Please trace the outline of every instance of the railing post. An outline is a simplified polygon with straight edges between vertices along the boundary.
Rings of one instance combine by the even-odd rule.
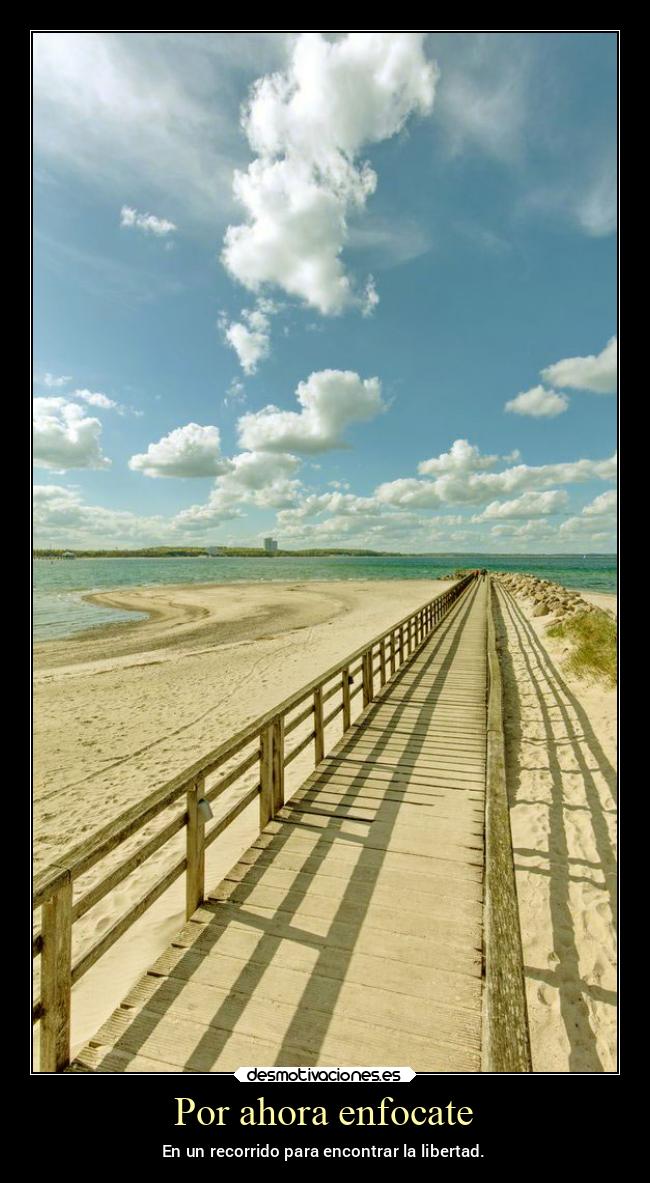
[[[284,715],[278,715],[272,726],[273,733],[272,740],[272,795],[273,817],[284,806]]]
[[[386,657],[385,638],[382,638],[380,645],[380,686],[384,687],[386,683]]]
[[[413,618],[410,618],[407,625],[407,654],[410,658],[412,651],[412,642],[413,622]]]
[[[369,705],[373,698],[373,681],[372,658],[372,650],[370,649],[363,654],[363,693],[362,695],[364,708]]]
[[[406,626],[402,625],[400,629],[400,666],[404,663],[405,659],[405,638]]]
[[[396,644],[395,643],[395,631],[393,630],[390,637],[390,654],[389,658],[390,662],[390,676],[392,677],[395,673],[396,666],[395,655]]]
[[[262,830],[284,804],[284,717],[280,714],[266,726],[260,735],[260,829]]]
[[[187,824],[186,847],[187,864],[186,873],[186,916],[188,920],[204,900],[205,890],[205,853],[204,838],[205,822],[198,806],[204,792],[204,778],[199,778],[187,792],[187,809],[188,817]]]
[[[342,670],[342,695],[343,713],[342,724],[344,733],[351,727],[351,707],[350,684],[349,665]]]
[[[42,906],[41,998],[43,1013],[41,1021],[40,1072],[58,1072],[67,1068],[70,1062],[71,965],[72,903],[72,874]]]
[[[314,745],[315,765],[317,765],[324,759],[324,739],[323,716],[323,700],[322,687],[318,687],[314,692]]]
[[[260,830],[264,829],[273,816],[274,811],[273,806],[273,723],[269,723],[263,730],[260,736]]]

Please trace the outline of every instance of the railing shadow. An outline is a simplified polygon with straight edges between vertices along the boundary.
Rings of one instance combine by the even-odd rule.
[[[141,1050],[169,1012],[189,981],[200,981],[200,966],[227,944],[232,918],[253,934],[247,942],[252,954],[236,966],[227,990],[214,989],[212,1006],[203,992],[200,1015],[185,1009],[187,1047],[181,1038],[176,1050],[185,1071],[202,1072],[221,1069],[230,1044],[234,1058],[231,1068],[239,1066],[238,1039],[258,1039],[265,1063],[301,1065],[343,1061],[336,1056],[337,1039],[327,1038],[337,1004],[385,858],[387,843],[404,803],[404,775],[399,763],[384,763],[382,785],[372,819],[356,823],[356,832],[342,833],[359,810],[358,802],[340,803],[330,817],[306,811],[296,820],[288,801],[285,820],[271,824],[273,858],[292,847],[293,882],[269,909],[246,902],[255,894],[260,875],[253,870],[232,886],[237,901],[209,903],[215,921],[201,926],[198,940],[180,953],[171,975],[151,982],[151,992],[139,1013],[131,1018],[123,1039],[117,1038],[113,1047],[133,1059]],[[415,760],[421,750],[460,645],[464,627],[483,586],[474,585],[432,636],[417,659],[417,669],[408,661],[365,715],[367,719],[390,700],[392,688],[400,688],[400,701],[395,702],[394,724],[403,723],[410,733],[408,761]],[[322,920],[310,913],[314,895],[304,907],[315,877],[332,854],[332,835],[358,849],[359,855],[332,912]],[[480,923],[478,939],[476,921],[455,918],[440,922],[439,973],[452,972],[455,948],[473,943],[478,964],[481,956]],[[435,1006],[424,999],[420,1016],[409,1015],[406,1004],[400,1011],[400,1026],[408,1030],[411,1043],[421,1047],[423,1062],[413,1067],[428,1068],[427,1057],[435,1058]],[[263,991],[264,978],[272,966],[285,967],[277,951],[289,940],[297,956],[310,964],[308,978],[303,969],[294,981],[295,995],[290,1001],[276,995],[272,986]],[[378,763],[391,744],[391,727],[368,732],[364,760],[352,780],[352,790],[360,790],[368,780],[368,761]],[[358,1047],[358,1063],[375,1063],[373,1029],[357,1015],[347,1023],[346,1047]],[[482,868],[482,805],[477,811],[476,846],[467,850],[467,860]],[[313,846],[305,845],[304,858],[291,839],[298,832],[313,835]],[[395,1063],[399,1062],[400,1033],[396,1026],[394,1034]],[[266,1028],[258,1019],[258,1006],[268,1007]],[[373,825],[382,827],[382,844],[373,843]],[[267,835],[264,831],[252,848],[264,850]],[[264,1050],[265,1029],[276,1049]],[[436,952],[429,949],[428,964],[435,964]],[[424,684],[437,662],[432,685]],[[382,1047],[386,1048],[386,1032],[382,1030]],[[251,997],[262,986],[259,999]]]
[[[548,762],[535,771],[548,771],[550,800],[538,802],[548,808],[548,850],[514,847],[515,856],[546,856],[548,866],[517,868],[547,878],[554,954],[560,958],[555,971],[524,966],[525,978],[549,984],[558,990],[561,1016],[569,1047],[569,1072],[604,1072],[585,997],[615,1005],[615,994],[583,981],[570,893],[572,883],[585,883],[606,892],[614,926],[616,922],[616,860],[606,818],[612,811],[604,804],[593,772],[599,772],[613,797],[617,776],[591,727],[587,714],[562,677],[535,632],[511,597],[500,589],[495,601],[500,657],[510,690],[507,696],[510,719],[506,728],[507,775],[511,809],[521,802],[521,770],[531,771],[522,758],[524,696],[517,678],[514,660],[516,655],[523,663],[543,730],[543,737],[525,743],[538,743]],[[588,811],[598,861],[577,859],[570,854],[566,821],[573,811]],[[587,804],[578,806],[565,800],[566,777],[579,775]],[[560,755],[568,751],[575,767],[570,770],[562,766]],[[592,875],[576,874],[576,868],[601,874],[602,884]],[[518,652],[512,649],[515,635]],[[512,631],[506,634],[506,620]],[[526,934],[523,928],[525,956]]]

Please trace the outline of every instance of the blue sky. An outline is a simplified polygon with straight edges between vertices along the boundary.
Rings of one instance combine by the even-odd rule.
[[[616,39],[614,34],[269,34],[48,33],[34,35],[35,198],[34,369],[35,545],[256,544],[270,532],[285,546],[353,546],[416,551],[611,551],[615,548],[616,344]]]

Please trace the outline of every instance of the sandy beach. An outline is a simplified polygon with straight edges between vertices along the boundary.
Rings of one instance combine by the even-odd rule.
[[[571,676],[566,670],[567,642],[546,635],[552,617],[533,617],[531,600],[500,595],[499,637],[503,672],[507,771],[511,811],[511,823],[521,923],[533,1066],[536,1072],[615,1072],[617,1031],[616,1020],[616,691],[599,682]],[[616,616],[617,598],[600,593],[583,593],[583,598]]]
[[[34,848],[36,868],[47,865],[275,704],[448,586],[447,582],[405,580],[172,586],[131,589],[96,596],[104,604],[151,613],[147,620],[95,630],[64,640],[35,645],[35,717]],[[184,888],[182,879],[146,913],[73,990],[73,1048],[91,1036],[184,922]],[[74,926],[74,956],[86,948],[178,857],[179,842],[171,842]],[[213,884],[230,868],[257,833],[257,807],[253,803],[208,851],[206,878]],[[314,764],[310,750],[291,765],[289,787],[296,787]],[[234,799],[229,792],[223,798],[224,811]],[[111,866],[109,858],[101,864],[101,876]],[[88,886],[100,875],[86,876]]]

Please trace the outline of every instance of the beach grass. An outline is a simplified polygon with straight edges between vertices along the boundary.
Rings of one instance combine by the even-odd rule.
[[[579,613],[567,620],[559,622],[547,630],[549,636],[568,640],[572,646],[572,650],[567,660],[567,669],[578,676],[601,679],[611,686],[617,685],[617,623],[607,613],[600,611]]]

